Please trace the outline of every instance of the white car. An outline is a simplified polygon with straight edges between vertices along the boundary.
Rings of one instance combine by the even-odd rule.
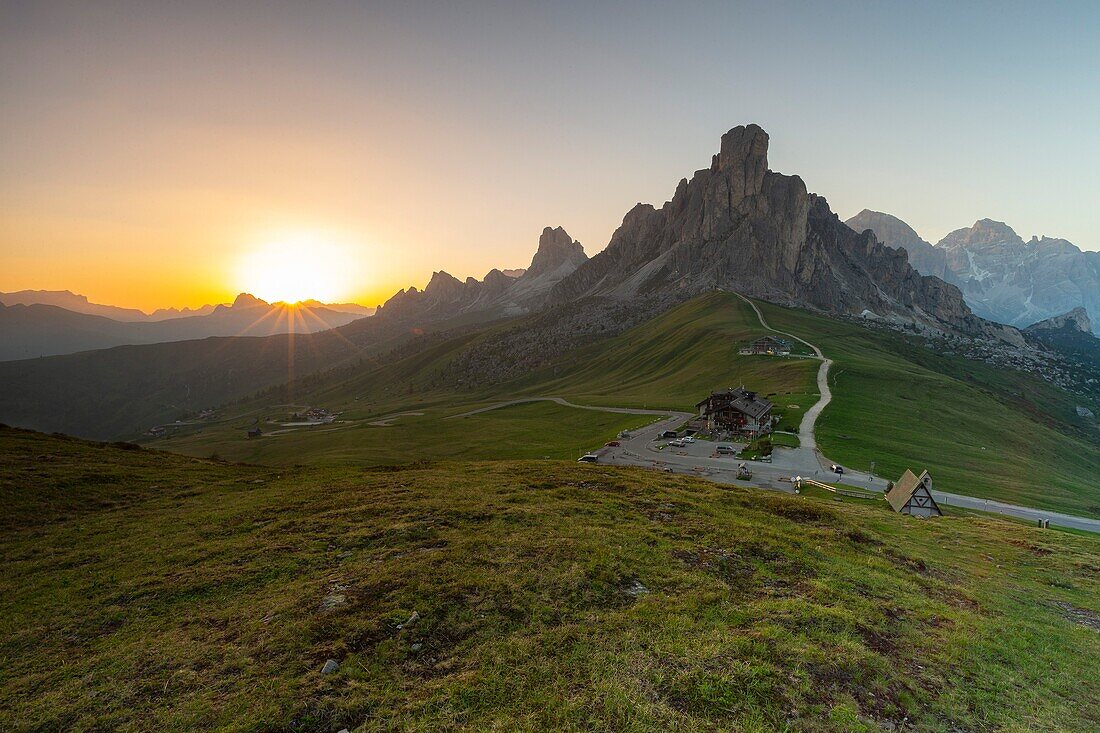
[[[696,441],[695,437],[689,436],[682,439],[685,444],[692,444],[696,442]]]
[[[681,439],[674,439],[669,441],[667,445],[670,447],[685,447],[685,442]]]
[[[598,455],[592,453],[588,453],[579,458],[577,462],[594,463],[598,463]]]

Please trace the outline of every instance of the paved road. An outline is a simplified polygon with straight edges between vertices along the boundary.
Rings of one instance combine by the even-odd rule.
[[[818,450],[775,448],[772,464],[753,461],[747,462],[754,476],[749,482],[736,480],[737,468],[742,461],[735,456],[717,456],[714,442],[700,441],[680,449],[669,448],[659,437],[664,431],[677,428],[695,415],[685,412],[579,405],[558,397],[528,397],[504,401],[452,416],[447,419],[470,416],[517,404],[547,401],[574,408],[626,414],[660,415],[661,419],[633,432],[629,438],[621,439],[619,447],[605,447],[597,451],[603,464],[635,466],[696,476],[721,483],[793,492],[792,477],[796,476],[883,492],[887,483],[885,479],[849,470],[840,478],[821,465],[820,454]],[[1053,525],[1100,533],[1100,520],[1096,520],[945,492],[934,491],[933,496],[944,505],[968,508],[1029,520],[1046,519]]]
[[[764,328],[773,332],[784,335],[801,343],[813,350],[816,359],[821,361],[817,376],[817,383],[820,395],[819,400],[804,413],[799,429],[799,437],[802,448],[817,452],[817,446],[814,432],[817,418],[832,399],[831,391],[828,384],[828,372],[833,362],[824,356],[820,348],[794,334],[776,329],[770,326],[756,304],[748,298],[738,293],[734,293],[752,308]],[[818,463],[825,464],[824,457],[818,453]]]
[[[847,470],[842,477],[829,470],[829,462],[817,447],[814,432],[817,419],[832,398],[828,382],[828,372],[833,362],[824,355],[819,347],[794,334],[772,328],[754,302],[744,296],[736,294],[751,306],[764,328],[796,340],[810,348],[821,363],[817,375],[820,398],[805,413],[799,427],[800,448],[777,448],[773,453],[773,463],[749,462],[754,477],[748,482],[736,482],[737,467],[742,461],[735,456],[720,456],[715,453],[715,443],[700,441],[680,449],[669,448],[659,437],[662,432],[676,428],[695,416],[690,413],[656,410],[578,405],[559,397],[528,397],[504,401],[447,418],[466,417],[512,405],[541,401],[551,401],[567,407],[617,413],[659,415],[663,418],[623,439],[618,448],[603,448],[599,452],[602,462],[617,465],[629,465],[700,476],[718,482],[747,484],[762,488],[793,492],[791,478],[796,476],[882,492],[886,490],[887,480],[863,472]],[[962,507],[1030,520],[1046,519],[1053,525],[1100,533],[1100,521],[963,495],[934,491],[933,497],[943,505]]]

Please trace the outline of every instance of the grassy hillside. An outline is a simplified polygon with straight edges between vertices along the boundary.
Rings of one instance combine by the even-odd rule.
[[[717,294],[692,300],[618,336],[572,352],[556,364],[505,387],[510,391],[563,395],[580,403],[618,406],[667,408],[693,411],[697,402],[712,391],[742,385],[770,396],[791,423],[797,426],[803,411],[817,400],[815,377],[818,364],[811,360],[738,354],[738,348],[767,333],[748,304],[735,297]]]
[[[373,370],[382,359],[389,363],[436,344],[445,330],[451,338],[471,327],[457,322],[442,322],[420,330],[386,319],[363,318],[341,327],[320,333],[258,337],[241,336],[130,346],[19,361],[0,362],[0,423],[102,439],[135,438],[156,424],[168,422],[203,409],[246,398],[271,388],[281,402],[330,379],[317,376],[333,370],[340,375]]]
[[[706,299],[690,302],[623,334],[571,352],[561,362],[518,380],[484,389],[461,391],[440,384],[440,375],[453,358],[492,335],[494,327],[446,340],[393,363],[369,370],[348,370],[345,375],[331,375],[301,397],[302,403],[321,405],[341,412],[341,425],[280,432],[279,424],[291,410],[270,400],[251,401],[228,413],[232,418],[192,433],[156,443],[158,447],[203,457],[211,455],[271,464],[328,462],[401,463],[424,457],[500,458],[573,457],[614,437],[619,430],[639,425],[639,419],[542,403],[451,421],[443,419],[475,406],[520,396],[564,396],[577,404],[687,410],[712,390],[742,384],[772,396],[784,418],[784,427],[797,426],[803,411],[817,399],[814,377],[818,365],[811,360],[738,355],[738,347],[765,333],[749,306],[736,298],[718,303]],[[248,442],[245,431],[256,419],[269,436]],[[372,425],[380,417],[397,412],[424,412],[400,418],[387,426]]]
[[[371,418],[351,418],[338,424],[288,430],[267,420],[261,423],[266,436],[252,440],[245,438],[251,420],[231,420],[203,431],[154,442],[155,447],[207,458],[213,454],[225,459],[274,465],[295,464],[354,464],[365,465],[398,464],[430,459],[484,459],[547,458],[573,460],[626,430],[636,428],[657,419],[651,416],[586,411],[544,402],[517,405],[467,417],[451,418],[457,412],[450,402],[415,402],[391,419],[379,414]]]
[[[611,438],[628,423],[597,413],[543,404],[451,422],[441,419],[476,406],[518,396],[560,395],[580,404],[688,410],[712,389],[742,384],[772,396],[785,429],[796,429],[803,412],[818,399],[815,382],[817,362],[809,359],[738,355],[738,346],[764,333],[750,307],[732,294],[713,293],[684,304],[625,333],[575,350],[518,380],[463,392],[440,383],[448,364],[465,350],[478,347],[492,332],[492,327],[446,339],[382,366],[329,375],[303,394],[300,401],[340,410],[346,423],[331,430],[302,429],[247,442],[243,432],[258,415],[266,432],[290,412],[270,399],[247,403],[220,424],[157,445],[198,456],[217,455],[266,463],[402,463],[425,457],[498,458],[569,457]],[[920,340],[762,303],[768,322],[817,343],[836,362],[831,374],[834,399],[818,422],[818,441],[828,457],[853,467],[895,478],[907,468],[929,468],[940,489],[1086,515],[1100,516],[1100,444],[1086,432],[1093,429],[1074,412],[1075,400],[1032,376],[930,351]],[[384,415],[402,411],[425,412],[384,427],[370,424]]]
[[[355,730],[731,730],[877,731],[888,725],[915,731],[1083,731],[1100,726],[1100,540],[973,517],[918,521],[890,513],[878,502],[866,506],[727,488],[684,477],[554,462],[443,463],[382,470],[343,468],[276,469],[222,464],[146,451],[126,450],[0,429],[0,493],[7,508],[0,545],[6,569],[0,578],[0,728],[6,730],[316,731]],[[335,673],[320,673],[327,658],[339,664]]]
[[[817,442],[829,457],[865,471],[874,460],[878,474],[895,478],[906,468],[927,468],[941,490],[1100,517],[1100,444],[1076,414],[1072,397],[1029,375],[958,357],[940,355],[924,347],[922,341],[767,304],[760,304],[771,326],[799,334],[817,344],[836,362],[831,373],[832,402],[818,421]]]

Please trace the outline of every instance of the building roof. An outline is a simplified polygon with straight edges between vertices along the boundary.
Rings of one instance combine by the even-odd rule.
[[[756,344],[767,343],[773,343],[785,346],[789,346],[789,342],[783,339],[767,335],[766,335],[757,339],[752,343]]]
[[[697,403],[696,408],[713,401],[717,401],[729,407],[745,414],[757,420],[768,413],[774,407],[771,401],[754,393],[741,388],[714,393],[709,397]]]
[[[900,511],[905,505],[919,486],[923,483],[925,478],[929,476],[928,471],[923,471],[919,477],[913,474],[911,470],[907,469],[899,480],[894,486],[886,495],[886,499],[895,511]]]

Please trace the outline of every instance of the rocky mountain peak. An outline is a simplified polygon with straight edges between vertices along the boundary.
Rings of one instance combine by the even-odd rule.
[[[906,250],[911,265],[921,274],[936,276],[948,282],[954,282],[947,266],[947,254],[921,238],[913,228],[900,218],[887,213],[865,209],[844,222],[856,232],[871,230],[879,241],[892,248],[901,248]]]
[[[985,218],[977,221],[970,227],[957,230],[950,233],[939,242],[937,246],[951,248],[975,248],[988,249],[992,247],[1022,247],[1024,243],[1014,230],[1003,222]]]
[[[1085,307],[1077,307],[1061,315],[1052,317],[1028,326],[1024,331],[1028,332],[1069,329],[1089,334],[1093,334],[1091,321]]]
[[[712,160],[712,168],[725,174],[730,183],[730,194],[737,199],[760,193],[768,166],[767,156],[769,141],[769,135],[755,123],[744,126],[734,127],[722,136],[719,154]]]
[[[430,298],[436,300],[447,300],[453,298],[463,291],[463,282],[443,270],[433,272],[432,277],[424,289],[424,294]]]
[[[587,297],[602,297],[617,301],[647,298],[679,299],[717,289],[730,290],[776,302],[848,315],[872,314],[878,317],[975,334],[987,334],[989,326],[973,316],[957,288],[933,277],[923,277],[911,267],[905,254],[880,243],[871,231],[856,232],[839,220],[822,197],[809,193],[801,178],[767,170],[768,136],[757,124],[735,127],[722,136],[720,150],[708,167],[679,182],[672,199],[659,208],[640,204],[630,211],[606,248],[554,287],[549,302],[564,303]]]
[[[244,308],[268,305],[266,302],[256,297],[249,293],[240,293],[234,300],[231,307],[236,308],[244,307]]]
[[[860,232],[869,229],[875,233],[877,239],[893,247],[904,247],[908,249],[910,245],[919,242],[931,245],[923,240],[913,228],[904,221],[897,217],[888,213],[875,211],[866,208],[844,222],[855,231]]]
[[[526,279],[536,278],[543,274],[555,271],[567,264],[574,268],[588,259],[579,241],[574,241],[561,226],[555,228],[545,227],[539,239],[538,247],[530,266],[522,276]]]

